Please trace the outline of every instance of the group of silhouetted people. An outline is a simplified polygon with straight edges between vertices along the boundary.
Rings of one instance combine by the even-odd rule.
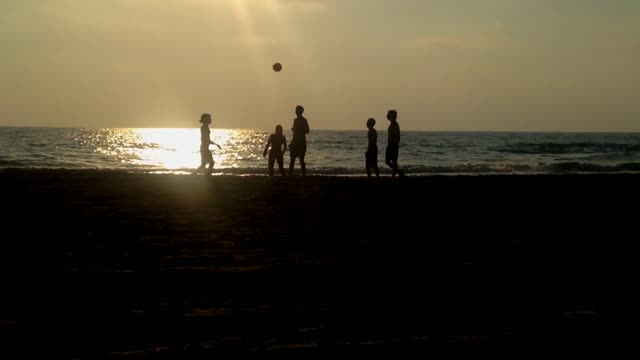
[[[400,129],[397,120],[397,110],[390,110],[387,114],[387,118],[390,122],[390,125],[388,129],[388,141],[385,153],[385,163],[392,169],[392,176],[404,176],[404,173],[398,168],[398,163],[400,136]],[[367,176],[371,177],[372,171],[379,177],[379,169],[377,163],[378,154],[377,141],[377,132],[375,129],[376,120],[373,118],[369,118],[366,125],[369,130],[368,133],[368,146],[365,155],[365,163]]]
[[[288,148],[281,124],[276,126],[275,133],[270,135],[263,153],[264,158],[268,155],[269,176],[273,176],[275,162],[277,162],[280,174],[285,177],[283,162],[284,153],[289,150],[290,155],[289,176],[293,175],[296,158],[299,158],[302,176],[306,175],[305,155],[306,151],[306,135],[310,131],[307,119],[303,116],[304,108],[298,104],[295,111],[296,117],[293,122],[292,130],[293,136]],[[397,111],[391,109],[387,114],[387,119],[391,122],[388,131],[388,141],[385,153],[385,163],[392,169],[392,176],[404,176],[403,172],[398,168],[398,161],[400,137],[400,129],[397,120]],[[214,144],[220,149],[219,145],[210,140],[210,133],[211,115],[203,114],[200,119],[201,125],[201,164],[197,172],[204,170],[210,175],[213,169],[214,161],[208,145]],[[377,132],[374,127],[376,123],[375,119],[369,118],[366,124],[368,130],[368,147],[365,155],[366,171],[369,178],[373,172],[379,177],[379,169],[377,163],[378,152],[377,143]]]
[[[293,123],[292,130],[293,135],[292,140],[289,146],[290,159],[289,172],[290,177],[293,174],[296,158],[299,158],[302,175],[306,175],[306,165],[305,161],[306,149],[306,135],[310,131],[307,119],[302,116],[304,109],[302,106],[298,105],[295,110],[296,116]],[[277,161],[280,173],[283,177],[285,174],[283,163],[283,155],[287,150],[286,138],[284,137],[281,125],[277,125],[275,133],[270,135],[262,156],[269,154],[268,164],[270,177],[274,175],[274,162]]]

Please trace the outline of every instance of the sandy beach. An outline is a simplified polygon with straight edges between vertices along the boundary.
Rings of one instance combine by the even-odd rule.
[[[52,343],[67,359],[169,357],[177,354],[186,359],[228,353],[273,352],[331,353],[430,352],[439,346],[537,348],[560,345],[566,348],[590,349],[604,345],[610,335],[602,320],[602,307],[609,299],[617,246],[633,233],[637,214],[622,207],[639,203],[639,175],[572,175],[376,178],[322,177],[219,177],[131,174],[113,171],[1,170],[0,178],[3,200],[2,274],[6,285],[0,317],[0,335],[13,344],[18,327],[30,335],[24,353],[30,344]],[[29,284],[21,275],[36,281]]]

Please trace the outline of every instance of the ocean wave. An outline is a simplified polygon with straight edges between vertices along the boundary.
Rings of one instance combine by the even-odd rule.
[[[520,142],[496,147],[491,147],[490,150],[501,153],[524,154],[582,154],[605,153],[619,153],[626,154],[640,152],[640,144],[613,143],[580,142],[558,143],[534,143]]]
[[[159,149],[163,147],[159,144],[153,143],[147,143],[142,142],[138,143],[134,143],[128,144],[128,148],[133,149],[145,150],[146,149]],[[168,149],[171,150],[175,150],[173,149]]]
[[[557,163],[546,166],[551,172],[605,172],[603,173],[612,172],[640,172],[640,163],[603,164],[585,162],[565,162],[561,163]]]
[[[602,163],[578,162],[560,162],[556,163],[541,163],[531,164],[497,163],[475,164],[468,164],[448,166],[411,166],[404,168],[406,173],[427,174],[482,174],[527,173],[565,173],[598,172],[604,173],[613,172],[640,172],[640,163],[600,164]]]
[[[18,168],[25,167],[25,165],[23,162],[15,160],[1,159],[0,160],[0,167],[7,168],[15,167]]]
[[[445,165],[425,165],[401,166],[402,170],[408,174],[422,175],[439,174],[532,174],[555,173],[606,173],[629,172],[640,172],[640,163],[603,164],[586,162],[561,162],[546,164],[542,163],[530,164],[497,163],[477,164]],[[169,173],[180,174],[195,173],[195,168],[184,168],[172,169],[150,166],[138,166],[128,165],[124,167],[97,167],[76,163],[65,163],[58,166],[45,166],[9,160],[0,160],[0,168],[36,168],[92,170],[119,170],[131,172],[152,173]],[[366,174],[364,168],[338,167],[307,167],[307,173],[311,175],[342,176],[358,176]],[[222,175],[268,175],[267,167],[235,167],[233,168],[214,168],[212,173]],[[390,169],[380,166],[380,174],[390,174]],[[296,169],[297,174],[300,169]]]
[[[483,164],[443,165],[437,165],[429,166],[421,165],[400,167],[406,174],[432,174],[509,174],[520,173],[524,174],[549,173],[584,173],[588,172],[599,173],[632,172],[640,172],[640,163],[626,163],[610,165],[580,162],[564,162],[548,164],[511,164],[505,163]],[[320,167],[316,168],[307,168],[307,173],[314,175],[364,175],[366,171],[362,168],[334,167]],[[218,174],[241,175],[267,175],[267,168],[253,167],[251,168],[242,168],[214,169],[214,173]],[[381,174],[390,174],[390,169],[382,167],[380,169]],[[193,169],[179,169],[175,172],[193,172]]]

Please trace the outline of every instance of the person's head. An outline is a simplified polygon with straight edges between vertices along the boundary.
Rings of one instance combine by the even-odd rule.
[[[281,135],[283,134],[283,129],[281,125],[277,125],[275,129],[276,134]]]
[[[389,110],[387,114],[387,119],[390,121],[396,121],[397,119],[397,111],[395,110]]]
[[[375,126],[376,122],[374,118],[369,118],[367,121],[366,126],[371,129]]]
[[[203,124],[208,125],[212,123],[211,115],[207,113],[205,113],[201,115],[201,117],[200,122]]]
[[[304,114],[304,109],[301,105],[297,105],[299,106],[296,106],[295,112],[298,117],[302,116],[303,112]]]

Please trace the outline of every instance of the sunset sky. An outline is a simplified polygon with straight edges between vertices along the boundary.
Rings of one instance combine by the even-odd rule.
[[[367,117],[375,117],[382,123],[387,109],[397,108],[402,130],[640,131],[640,1],[632,0],[0,0],[0,126],[167,127],[197,127],[200,113],[211,112],[215,127],[272,129],[275,124],[290,124],[296,104],[303,104],[312,129],[364,129]],[[270,68],[276,60],[285,66],[279,74]]]

